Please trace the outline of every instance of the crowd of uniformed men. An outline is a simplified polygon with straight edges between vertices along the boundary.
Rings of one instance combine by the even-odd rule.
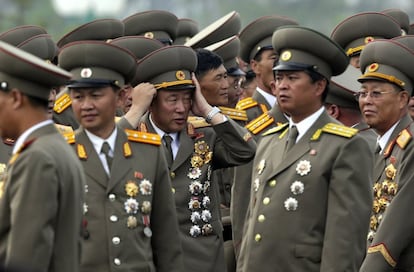
[[[414,78],[414,28],[405,12],[399,9],[354,14],[338,23],[329,36],[299,24],[295,19],[277,15],[259,17],[241,30],[241,16],[234,10],[200,30],[196,21],[177,17],[168,11],[155,10],[136,13],[124,19],[98,19],[79,26],[55,42],[43,27],[32,25],[18,26],[0,34],[0,223],[0,269],[29,272],[184,271],[227,272],[276,271],[355,271],[368,272],[391,271],[414,271],[414,218],[410,213],[414,190],[414,100],[412,96]]]

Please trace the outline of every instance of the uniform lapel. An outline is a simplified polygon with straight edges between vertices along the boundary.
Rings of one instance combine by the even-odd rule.
[[[188,135],[186,129],[184,129],[180,132],[179,141],[180,143],[177,155],[173,162],[171,171],[174,171],[180,166],[187,161],[187,160],[194,150],[194,142],[192,138]]]
[[[80,158],[82,164],[86,175],[88,175],[92,179],[96,181],[103,186],[107,188],[108,179],[109,179],[103,167],[102,163],[97,154],[91,142],[87,136],[83,128],[79,128],[78,132],[76,135],[75,151],[78,152],[78,145],[80,144],[84,147],[87,157],[85,158]],[[79,158],[79,153],[78,156]]]
[[[126,134],[122,130],[117,128],[118,130],[116,139],[115,144],[114,156],[110,173],[109,185],[108,186],[107,191],[110,191],[117,183],[122,182],[126,182],[125,177],[129,170],[131,170],[131,159],[126,157],[124,153],[124,146],[125,144],[129,145],[131,151],[134,151],[128,141]],[[133,154],[132,155],[138,156],[141,154]]]

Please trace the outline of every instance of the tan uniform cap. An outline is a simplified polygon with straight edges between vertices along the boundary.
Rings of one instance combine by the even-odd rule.
[[[176,32],[176,37],[173,43],[175,45],[181,45],[185,44],[188,40],[199,32],[199,28],[198,23],[194,20],[186,18],[179,18],[178,21]]]
[[[135,75],[136,69],[136,61],[135,57],[130,51],[116,45],[101,41],[79,41],[68,44],[62,48],[58,58],[59,66],[73,73],[72,82],[67,86],[71,88],[94,87],[113,85],[122,88],[125,84],[130,82]]]
[[[414,70],[412,67],[412,63],[414,63],[414,51],[404,45],[403,44],[393,40],[378,40],[368,44],[361,53],[360,59],[360,63],[362,75],[357,81],[363,82],[367,80],[376,80],[385,81],[396,85],[405,90],[411,94],[412,92],[414,76]]]
[[[220,41],[230,37],[238,34],[241,28],[241,21],[239,13],[235,11],[233,11],[218,19],[206,27],[201,30],[194,36],[183,45],[189,46],[195,49],[199,48],[203,48]]]
[[[43,28],[39,26],[31,25],[21,25],[23,26],[18,26],[16,27],[0,33],[0,40],[10,44],[14,46],[16,46],[26,40],[34,36],[43,34],[47,34],[47,31]]]
[[[29,53],[4,42],[0,41],[0,89],[4,90],[8,90],[15,88],[28,95],[47,100],[51,89],[66,84],[71,77],[70,73]]]
[[[278,64],[273,70],[307,70],[319,73],[329,80],[331,76],[335,76],[340,74],[345,71],[349,63],[349,59],[339,45],[323,34],[312,29],[299,26],[282,26],[275,31],[272,38],[272,44],[275,51],[280,55]]]
[[[239,54],[240,48],[240,41],[238,36],[233,36],[219,42],[213,44],[204,48],[211,51],[219,55],[223,60],[223,64],[227,71],[229,75],[234,76],[246,75],[240,68],[236,58]]]

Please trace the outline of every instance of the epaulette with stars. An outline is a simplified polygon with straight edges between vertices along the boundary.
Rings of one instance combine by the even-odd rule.
[[[271,116],[266,112],[259,116],[248,123],[245,127],[247,129],[252,133],[255,135],[256,135],[261,132],[270,125],[274,123],[274,118]]]
[[[245,110],[253,107],[258,105],[258,102],[253,99],[254,98],[248,97],[241,100],[237,103],[235,108],[239,110]]]
[[[243,110],[232,108],[220,106],[221,113],[225,115],[234,120],[245,121],[249,120],[248,119],[247,114],[245,110]]]
[[[188,116],[187,121],[189,123],[191,123],[194,128],[198,128],[207,127],[211,126],[211,124],[207,123],[205,119],[201,117],[195,116]]]
[[[134,130],[128,129],[126,129],[124,130],[127,135],[129,141],[157,145],[157,146],[161,145],[161,138],[158,134],[145,132]]]
[[[347,138],[351,138],[357,134],[358,130],[357,129],[338,124],[334,123],[327,123],[323,128],[319,129],[315,132],[311,138],[311,140],[318,140],[320,137],[322,133],[327,133],[340,136]]]
[[[59,114],[63,112],[66,109],[71,106],[72,102],[70,96],[66,93],[64,93],[64,94],[57,98],[54,105],[54,111]]]
[[[72,127],[59,124],[56,124],[55,122],[55,127],[66,141],[69,144],[74,144],[75,142],[75,134],[72,128]]]

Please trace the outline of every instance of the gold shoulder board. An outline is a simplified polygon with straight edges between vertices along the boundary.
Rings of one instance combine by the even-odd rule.
[[[256,101],[252,98],[250,96],[239,101],[238,102],[236,105],[236,109],[241,110],[245,110],[253,107],[257,105],[258,105],[257,101]]]
[[[60,132],[63,137],[67,142],[69,144],[74,144],[75,142],[75,134],[72,130],[72,132],[64,132],[60,131]]]
[[[146,143],[156,145],[161,145],[161,139],[159,135],[154,133],[143,132],[129,129],[125,129],[125,133],[126,133],[129,141],[135,142]]]
[[[268,136],[266,135],[274,134],[274,133],[282,131],[283,129],[287,129],[289,124],[287,123],[280,125],[274,128],[270,129],[261,135],[264,136]]]
[[[222,113],[223,114],[234,120],[246,121],[248,120],[246,111],[238,109],[226,107],[219,107]]]
[[[410,132],[406,129],[404,129],[404,130],[400,132],[399,136],[397,137],[396,142],[401,149],[404,149],[410,140],[411,140],[412,136]]]
[[[192,124],[194,128],[199,128],[212,126],[210,124],[206,122],[204,118],[196,116],[189,116],[187,120],[187,122],[188,122]]]
[[[270,114],[264,113],[254,119],[245,126],[245,128],[255,135],[256,135],[261,132],[271,124],[274,123],[274,118],[269,115]]]
[[[351,138],[358,133],[358,130],[353,128],[338,124],[332,123],[327,123],[321,130],[317,130],[313,136],[312,135],[312,140],[317,140],[323,132],[332,134],[348,138]]]
[[[70,106],[71,106],[71,101],[72,103],[70,96],[66,93],[63,94],[63,95],[58,98],[55,102],[54,106],[54,110],[56,113],[60,113],[64,111],[64,110]]]

